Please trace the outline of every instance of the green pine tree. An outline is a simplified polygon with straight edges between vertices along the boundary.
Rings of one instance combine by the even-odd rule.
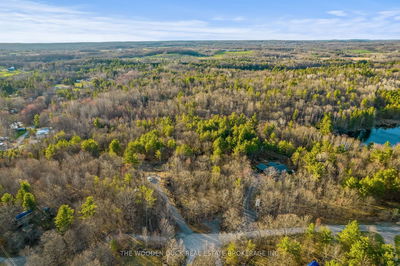
[[[35,128],[38,128],[40,125],[40,115],[38,114],[37,113],[34,117],[33,123]]]
[[[89,152],[94,156],[97,156],[99,153],[99,145],[96,141],[92,139],[87,139],[89,140],[84,140],[81,144],[82,151],[83,150]]]
[[[24,209],[25,210],[32,210],[36,208],[36,201],[34,195],[31,193],[28,192],[24,194],[23,203],[22,201],[22,206]]]
[[[325,114],[321,122],[320,123],[320,132],[324,135],[328,135],[326,134],[332,133],[333,129],[332,119],[330,114]]]
[[[112,155],[120,155],[122,151],[122,149],[120,143],[118,139],[113,139],[110,144],[109,147],[109,153]]]
[[[55,218],[55,224],[58,231],[63,234],[64,233],[67,231],[73,222],[74,220],[74,210],[67,205],[61,205]]]
[[[88,196],[90,197],[87,197],[85,203],[82,204],[81,209],[79,213],[81,214],[83,219],[89,218],[90,217],[94,215],[96,211],[97,205],[96,205],[92,196]]]
[[[20,182],[20,188],[17,193],[16,198],[16,199],[22,203],[22,202],[24,198],[25,193],[30,192],[31,188],[31,187],[28,181],[23,180],[21,181]]]
[[[12,202],[13,200],[13,196],[9,193],[5,193],[1,198],[1,202],[7,204]]]

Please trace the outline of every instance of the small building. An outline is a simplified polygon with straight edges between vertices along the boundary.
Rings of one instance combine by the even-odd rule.
[[[16,70],[17,69],[13,66],[14,67],[9,67],[8,70],[10,72],[12,72]]]
[[[23,123],[21,122],[12,122],[14,123],[10,124],[10,128],[15,130],[20,131],[25,130],[24,126],[23,128]]]
[[[28,210],[18,214],[18,215],[15,216],[15,220],[18,227],[22,227],[28,225],[30,221],[30,217],[33,211],[32,210]]]
[[[158,182],[158,177],[156,176],[148,176],[147,179],[148,181],[154,184],[157,184]]]
[[[0,151],[3,151],[7,149],[7,147],[5,143],[1,142],[0,143]]]
[[[46,128],[41,128],[36,131],[36,136],[39,138],[45,137],[45,136],[49,135],[49,134],[51,130],[50,128],[44,127]]]

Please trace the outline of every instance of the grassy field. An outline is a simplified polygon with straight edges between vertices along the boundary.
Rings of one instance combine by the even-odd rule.
[[[19,70],[11,71],[11,72],[6,69],[0,69],[0,78],[9,77],[11,77],[22,73],[23,72]]]
[[[245,51],[222,51],[218,52],[213,55],[214,58],[222,58],[226,56],[242,56],[251,55],[255,52],[251,50],[247,50]]]
[[[372,53],[374,52],[369,50],[363,49],[355,49],[351,50],[347,50],[346,52],[348,53],[357,54],[367,54]]]

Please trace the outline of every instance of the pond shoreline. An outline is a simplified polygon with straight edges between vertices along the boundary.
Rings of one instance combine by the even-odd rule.
[[[382,119],[377,122],[374,127],[370,129],[362,129],[355,131],[351,131],[340,133],[350,137],[355,138],[359,140],[364,144],[371,144],[369,143],[382,144],[389,142],[393,146],[397,145],[400,141],[400,121],[393,119]]]
[[[394,119],[380,119],[379,123],[376,123],[374,127],[375,128],[383,128],[385,129],[399,127],[400,125],[400,120]]]
[[[370,128],[365,128],[353,131],[338,132],[341,135],[346,135],[352,138],[359,139],[362,143],[367,144],[373,143],[378,144],[383,144],[389,141],[393,147],[400,142],[400,120],[394,119],[380,119],[378,123],[376,120],[374,127]],[[398,140],[393,139],[395,135],[398,136]],[[396,132],[399,127],[399,133]],[[391,131],[396,131],[393,133],[389,132]]]

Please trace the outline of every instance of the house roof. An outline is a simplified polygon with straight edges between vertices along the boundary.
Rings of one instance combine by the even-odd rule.
[[[30,214],[31,212],[32,214],[32,210],[27,210],[29,211],[25,211],[21,213],[20,213],[17,215],[16,215],[15,219],[18,220]]]
[[[36,133],[36,135],[45,135],[49,134],[50,130],[49,128],[40,128],[42,129],[38,129]]]

